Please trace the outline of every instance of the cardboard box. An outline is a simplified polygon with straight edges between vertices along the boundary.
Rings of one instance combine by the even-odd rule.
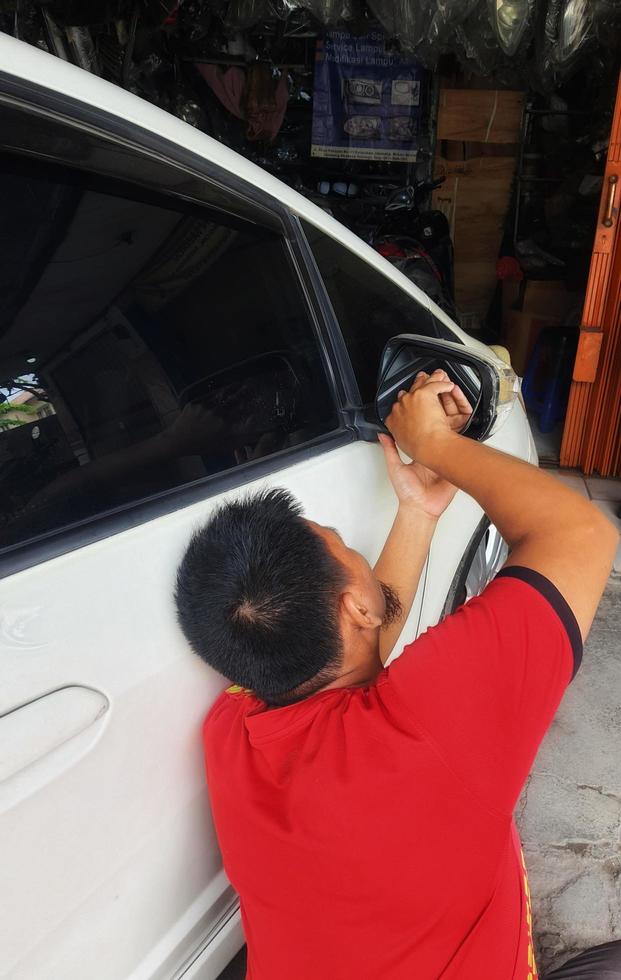
[[[579,298],[576,293],[568,291],[564,281],[550,280],[528,280],[524,279],[521,285],[519,301],[519,307],[523,313],[549,315],[563,319],[576,304]]]
[[[501,288],[502,300],[501,304],[502,312],[502,322],[504,328],[507,324],[509,313],[511,309],[518,309],[522,284],[522,280],[516,279],[503,279],[501,282]]]
[[[528,313],[518,310],[509,310],[504,332],[504,344],[510,352],[512,366],[518,375],[524,376],[531,355],[538,337],[544,328],[561,325],[561,318],[545,314],[538,314]]]
[[[541,331],[548,326],[557,326],[565,323],[570,312],[581,307],[582,299],[581,294],[568,291],[564,282],[555,280],[523,280],[519,282],[504,280],[502,286],[503,341],[511,353],[512,364],[517,373],[523,376],[527,368],[533,349]]]
[[[524,92],[503,90],[440,88],[437,133],[438,140],[450,140],[489,143],[517,143],[519,138],[524,100]]]
[[[433,206],[445,214],[449,222],[455,250],[455,283],[456,301],[460,312],[476,313],[482,321],[486,316],[496,287],[496,262],[504,231],[506,216],[510,203],[515,164],[515,159],[508,157],[484,157],[463,161],[451,161],[436,157],[435,175],[446,175],[446,182],[433,193]]]

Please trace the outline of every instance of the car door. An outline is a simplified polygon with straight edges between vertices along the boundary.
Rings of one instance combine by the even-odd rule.
[[[187,155],[108,113],[105,117],[65,95],[60,104],[52,90],[4,79],[0,100],[2,143],[3,306],[0,334],[0,393],[7,404],[30,405],[0,431],[0,482],[4,506],[0,532],[0,862],[3,871],[2,962],[7,977],[111,980],[181,976],[201,963],[201,977],[215,977],[241,940],[234,895],[224,875],[209,811],[201,754],[201,722],[225,681],[190,655],[176,625],[172,597],[175,569],[193,528],[233,494],[271,484],[290,488],[316,520],[335,525],[371,559],[378,555],[396,506],[378,455],[357,438],[335,352],[280,203],[207,162],[211,141],[204,137],[205,157]],[[50,85],[58,63],[49,58]]]

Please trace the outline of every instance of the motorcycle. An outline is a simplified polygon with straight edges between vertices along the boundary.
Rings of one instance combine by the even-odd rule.
[[[400,188],[390,194],[384,207],[384,214],[376,229],[371,242],[372,246],[425,292],[431,299],[454,319],[458,319],[454,295],[454,251],[448,219],[443,212],[436,210],[421,210],[420,202],[444,183],[445,177],[423,180]]]

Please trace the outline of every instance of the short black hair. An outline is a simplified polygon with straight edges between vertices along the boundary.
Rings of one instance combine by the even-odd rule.
[[[344,568],[330,553],[325,543],[303,518],[300,504],[284,489],[270,489],[221,506],[207,524],[193,535],[177,573],[175,596],[179,625],[195,653],[230,680],[252,691],[264,701],[279,704],[300,699],[337,677],[342,660],[341,639],[338,624],[338,599],[346,577]]]

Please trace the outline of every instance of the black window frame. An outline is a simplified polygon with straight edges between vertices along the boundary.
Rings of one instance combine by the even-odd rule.
[[[337,315],[332,304],[329,293],[307,234],[304,225],[312,225],[318,233],[330,238],[344,250],[355,256],[362,263],[365,259],[337,237],[305,218],[297,219],[298,233],[302,241],[305,258],[317,291],[321,297],[320,302],[325,317],[331,325],[333,335],[338,338],[336,356],[339,362],[343,376],[349,378],[348,397],[348,407],[353,416],[354,423],[361,439],[368,441],[376,441],[378,432],[385,431],[377,422],[374,401],[365,401],[362,396],[357,374]],[[412,303],[418,303],[427,313],[438,329],[437,340],[445,339],[455,342],[461,342],[460,337],[435,315],[431,305],[422,302],[399,283],[394,281],[390,275],[386,275],[386,279],[396,288],[401,290]],[[369,265],[376,273],[382,273],[373,263]]]
[[[213,212],[224,212],[270,229],[282,236],[287,256],[308,314],[329,390],[333,396],[337,427],[305,443],[178,487],[162,491],[144,500],[132,502],[26,541],[0,549],[0,578],[62,555],[258,479],[325,452],[354,442],[359,436],[352,422],[350,393],[353,375],[341,355],[340,331],[326,315],[314,277],[309,270],[305,250],[301,245],[298,225],[282,202],[204,157],[113,114],[0,71],[0,120],[6,111],[19,113],[24,122],[39,120],[61,134],[79,134],[83,152],[78,161],[68,152],[72,141],[66,140],[67,153],[52,152],[50,140],[42,140],[38,126],[24,126],[25,140],[16,138],[16,128],[0,127],[0,146],[3,150],[84,171],[115,180],[150,193],[202,206]],[[234,200],[234,212],[222,205],[223,197]],[[174,187],[161,179],[166,175],[176,178]]]

